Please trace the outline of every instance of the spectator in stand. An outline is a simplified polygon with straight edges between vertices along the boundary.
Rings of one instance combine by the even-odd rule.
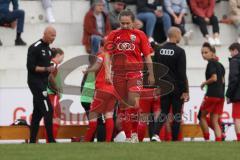
[[[113,7],[113,9],[110,13],[109,11],[109,16],[112,29],[114,30],[120,27],[120,23],[119,22],[118,17],[121,11],[123,11],[126,7],[126,5],[125,0],[115,0],[112,7]],[[141,29],[143,25],[141,21],[136,19],[134,23],[134,28],[140,29],[140,27]]]
[[[154,0],[150,1],[146,0],[138,0],[137,2],[138,18],[144,22],[145,22],[146,26],[146,33],[149,37],[150,39],[153,35],[153,32],[154,28],[158,27],[159,25],[163,24],[164,31],[165,35],[165,37],[167,33],[169,28],[171,27],[171,19],[169,15],[163,10],[163,0]]]
[[[166,8],[167,11],[171,17],[172,22],[173,26],[175,26],[179,28],[180,29],[184,39],[186,45],[187,43],[188,45],[188,41],[191,36],[192,32],[191,30],[187,32],[186,31],[185,26],[185,22],[184,17],[187,11],[187,4],[186,0],[164,0],[164,4]]]
[[[47,21],[50,23],[54,23],[55,21],[55,19],[53,15],[52,6],[52,1],[50,0],[42,0],[42,4],[44,9],[45,9]]]
[[[113,30],[118,28],[120,27],[120,23],[119,22],[118,17],[121,11],[122,11],[126,8],[126,4],[125,4],[124,0],[115,0],[112,6],[113,9],[110,13],[109,11],[109,15],[111,26]]]
[[[102,0],[102,1],[104,4],[104,11],[107,15],[108,14],[110,9],[109,8],[109,1],[111,0]],[[90,0],[90,6],[92,6],[95,0]]]
[[[215,0],[190,0],[190,6],[192,13],[192,19],[195,24],[199,25],[201,32],[203,36],[206,40],[208,42],[212,45],[221,45],[219,34],[219,24],[218,19],[214,14]],[[209,24],[213,26],[213,37],[210,36],[208,32],[207,27],[208,23]]]
[[[21,35],[23,31],[24,25],[25,12],[24,11],[19,9],[18,0],[0,0],[0,19],[1,23],[5,23],[9,24],[17,20],[17,33],[15,43],[16,47],[18,45],[24,46],[27,44],[22,40]],[[11,11],[9,10],[10,4],[11,2],[13,6],[13,11]],[[1,45],[1,41],[0,43]]]
[[[238,36],[237,40],[239,44],[240,42],[240,0],[231,0],[229,1],[230,5],[230,18],[236,27],[238,32]]]
[[[141,21],[145,23],[145,30],[146,30],[145,32],[148,37],[149,41],[150,42],[154,41],[153,37],[153,33],[154,29],[157,19],[153,9],[150,9],[148,6],[148,1],[146,0],[137,0],[137,18],[141,20]],[[151,5],[153,2],[152,0],[152,2]]]
[[[105,35],[106,36],[111,30],[111,27],[109,18],[107,14],[103,11],[104,9],[104,2],[101,0],[94,0],[90,9],[85,16],[84,21],[84,28],[83,41],[83,45],[85,45],[86,51],[89,53],[94,54],[96,55],[99,49],[101,41]]]

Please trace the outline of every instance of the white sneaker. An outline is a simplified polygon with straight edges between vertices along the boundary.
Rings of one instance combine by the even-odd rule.
[[[215,43],[216,46],[220,46],[221,44],[220,38],[219,37],[214,39]]]
[[[161,141],[158,135],[154,135],[151,140],[153,142],[161,142]]]
[[[46,11],[46,17],[48,22],[51,23],[55,23],[55,19],[53,15],[52,8],[47,8]]]
[[[184,41],[184,44],[187,45],[189,44],[189,40],[192,38],[193,32],[194,31],[190,30],[186,32],[183,37]]]
[[[136,133],[132,133],[131,136],[131,143],[139,143],[138,134]]]
[[[125,141],[127,143],[132,143],[131,140],[131,138],[126,138]]]
[[[215,41],[216,42],[212,37],[208,37],[208,39],[207,39],[210,44],[211,45],[215,45]]]

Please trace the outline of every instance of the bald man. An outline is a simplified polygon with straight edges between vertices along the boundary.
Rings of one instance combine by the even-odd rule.
[[[53,113],[53,109],[51,104],[48,98],[47,93],[48,77],[50,73],[55,69],[51,66],[50,62],[52,58],[52,54],[51,50],[49,46],[55,39],[56,35],[56,31],[53,27],[49,26],[44,30],[42,39],[39,40],[31,45],[28,50],[27,59],[27,65],[28,75],[27,82],[33,96],[33,111],[31,123],[30,134],[30,143],[36,143],[36,137],[38,132],[40,120],[44,117],[44,122],[47,132],[48,142],[53,143],[56,141],[53,137],[52,124]]]
[[[175,27],[171,27],[168,32],[168,37],[169,41],[163,45],[155,49],[155,58],[154,58],[157,63],[161,63],[165,65],[169,68],[168,72],[162,79],[170,82],[174,86],[174,90],[166,95],[161,97],[161,112],[156,123],[155,122],[154,133],[155,134],[152,138],[153,141],[159,141],[159,135],[158,137],[159,132],[163,125],[169,117],[169,111],[171,106],[173,114],[172,137],[173,142],[174,141],[178,140],[178,136],[181,120],[181,115],[183,103],[189,100],[186,70],[186,58],[185,51],[181,47],[177,46],[181,39],[181,32],[179,28]]]

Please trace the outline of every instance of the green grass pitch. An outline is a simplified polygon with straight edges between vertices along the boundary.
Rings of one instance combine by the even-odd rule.
[[[171,142],[167,143],[163,142],[161,143],[140,143],[136,144],[118,143],[68,143],[46,144],[0,144],[0,160],[67,160],[73,160],[78,159],[85,160],[240,160],[240,143],[234,142],[175,142]]]

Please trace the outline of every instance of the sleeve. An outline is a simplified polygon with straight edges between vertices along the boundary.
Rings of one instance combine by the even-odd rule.
[[[187,13],[187,10],[188,8],[186,0],[182,0],[181,6],[182,8],[181,13],[185,13],[183,14]]]
[[[197,2],[196,4],[196,0],[191,0],[190,2],[190,6],[193,13],[194,14],[201,17],[205,17],[204,10],[198,7]]]
[[[182,50],[177,62],[177,70],[179,82],[179,86],[183,87],[182,88],[181,92],[182,91],[183,92],[187,92],[188,90],[187,85],[186,81],[187,83],[186,67],[186,55],[184,50]]]
[[[154,12],[154,9],[148,7],[147,5],[147,1],[145,0],[137,0],[137,11],[140,12]]]
[[[104,55],[102,54],[101,54],[97,56],[97,58],[96,62],[101,63],[103,63],[104,59]]]
[[[215,2],[215,0],[210,0],[210,2],[209,6],[207,10],[206,16],[209,18],[214,14]]]
[[[113,52],[116,46],[115,46],[114,42],[115,32],[112,31],[112,33],[111,31],[107,37],[107,39],[104,45],[104,51],[105,51],[110,55],[112,55]]]
[[[207,70],[210,76],[211,75],[212,77],[212,75],[217,73],[217,69],[215,63],[210,61],[207,66]]]
[[[235,60],[236,59],[232,59],[230,62],[229,74],[229,78],[228,87],[226,95],[228,98],[232,98],[233,94],[234,94],[235,90],[236,89],[238,85],[240,80],[239,77],[239,67],[240,67],[237,59]]]
[[[19,8],[18,1],[19,0],[12,0],[13,8],[13,10],[17,10]]]
[[[28,71],[32,72],[36,72],[35,71],[37,64],[36,65],[37,56],[36,51],[38,50],[34,47],[32,46],[28,49],[27,60],[27,67]]]
[[[170,0],[164,0],[164,4],[166,9],[168,13],[172,15],[173,13],[174,15],[174,12],[172,8],[172,4]]]
[[[152,53],[153,51],[153,50],[150,44],[146,35],[142,32],[140,32],[141,43],[140,44],[141,52],[142,52],[144,56],[146,56]]]
[[[87,32],[87,33],[93,35],[91,34],[102,36],[97,30],[96,25],[95,27],[93,20],[92,22],[89,14],[90,13],[87,13],[84,18],[84,31]]]

